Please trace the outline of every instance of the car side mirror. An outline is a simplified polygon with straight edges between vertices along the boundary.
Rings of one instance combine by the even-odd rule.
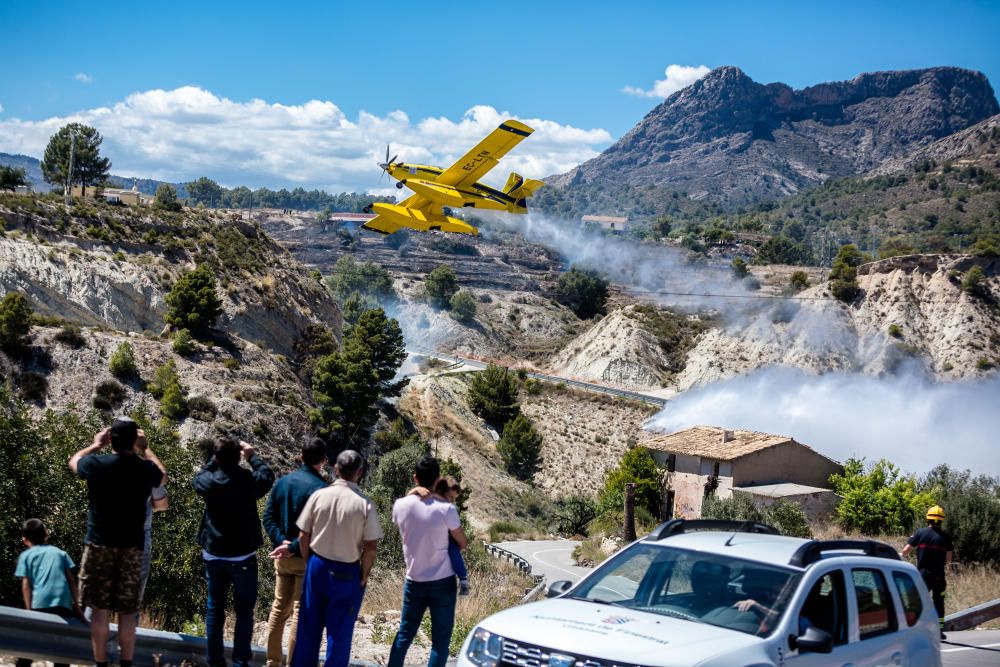
[[[831,634],[821,629],[814,627],[808,627],[804,634],[794,639],[794,645],[800,652],[827,653],[831,653],[833,649],[833,639]]]
[[[573,582],[566,580],[559,580],[549,585],[545,596],[549,598],[557,597],[568,591],[573,586]]]

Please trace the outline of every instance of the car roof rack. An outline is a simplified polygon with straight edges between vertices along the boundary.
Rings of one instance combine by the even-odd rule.
[[[775,528],[766,524],[750,521],[703,519],[692,520],[678,519],[672,519],[657,526],[644,540],[649,541],[657,541],[674,535],[699,531],[719,531],[741,533],[771,534],[776,535],[780,532]]]
[[[896,560],[900,560],[898,552],[892,547],[884,543],[872,540],[812,540],[799,547],[792,556],[789,562],[791,566],[806,567],[815,562],[821,560],[824,552],[831,551],[860,550],[867,556]]]

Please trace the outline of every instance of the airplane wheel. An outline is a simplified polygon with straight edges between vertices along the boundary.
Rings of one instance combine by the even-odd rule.
[[[370,214],[373,210],[371,205],[368,205],[363,208],[363,213],[368,214]]]
[[[404,186],[402,182],[397,182],[396,184],[396,188],[398,189],[402,189]]]

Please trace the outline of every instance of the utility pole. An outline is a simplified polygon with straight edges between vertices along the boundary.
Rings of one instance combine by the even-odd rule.
[[[634,515],[635,489],[636,483],[625,483],[624,515],[623,538],[626,543],[630,543],[636,539],[635,519]]]
[[[72,204],[72,176],[74,163],[75,145],[76,132],[71,130],[71,148],[68,167],[66,186],[64,192],[64,199],[66,204],[68,205]]]

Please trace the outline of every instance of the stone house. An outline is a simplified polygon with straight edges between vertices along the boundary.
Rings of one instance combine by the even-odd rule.
[[[844,472],[840,464],[790,437],[743,430],[731,430],[710,426],[696,426],[675,433],[657,436],[643,441],[638,445],[650,451],[656,463],[664,469],[664,496],[663,517],[668,518],[699,518],[704,497],[713,494],[719,498],[731,498],[734,491],[750,493],[761,505],[771,504],[781,498],[801,504],[810,518],[820,516],[835,505],[837,497],[829,488],[828,479],[832,474]]]
[[[629,217],[620,217],[596,215],[584,215],[581,220],[584,225],[591,224],[599,225],[603,230],[615,233],[624,233],[627,229]]]

